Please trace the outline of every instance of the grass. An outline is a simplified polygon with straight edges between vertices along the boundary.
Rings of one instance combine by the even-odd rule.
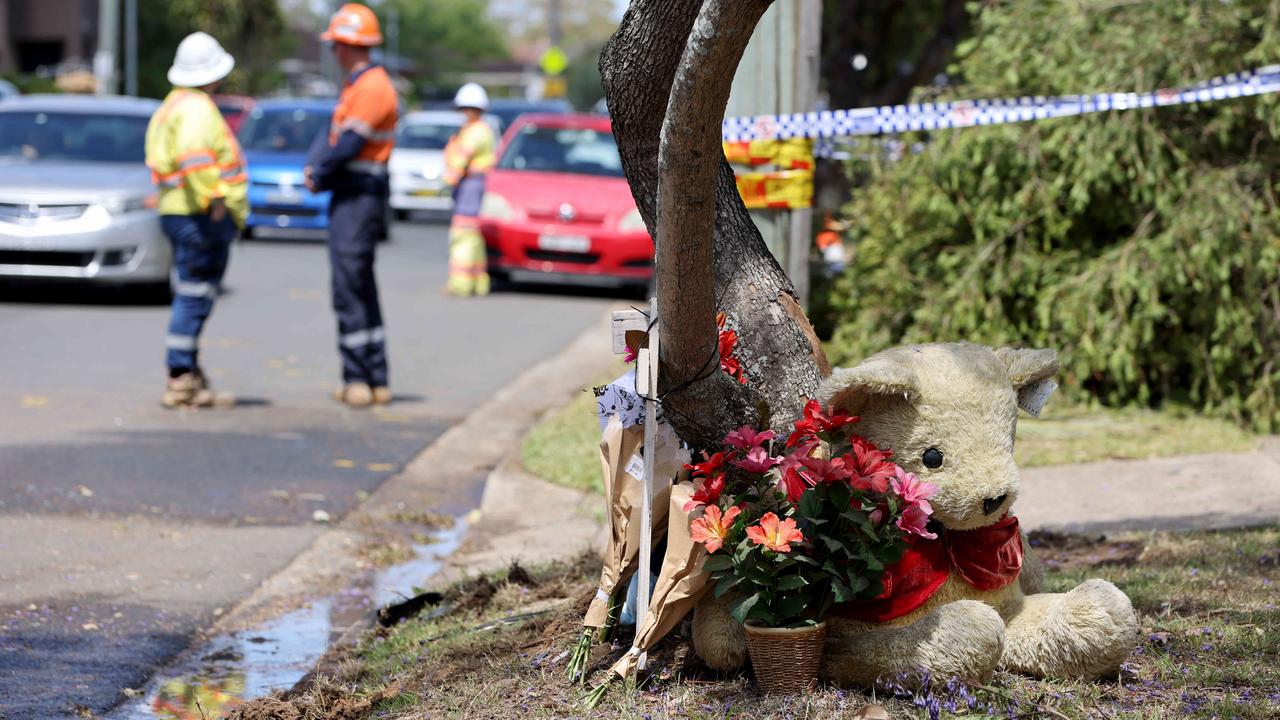
[[[597,401],[590,387],[576,394],[568,404],[547,413],[531,430],[524,439],[522,447],[522,461],[526,469],[543,480],[575,489],[603,493],[599,447],[601,433],[596,413]],[[628,368],[620,360],[614,369],[606,376],[597,379],[594,385],[603,385],[613,381]]]
[[[1093,682],[1040,681],[999,672],[989,687],[965,687],[954,683],[922,693],[871,692],[822,687],[805,696],[760,696],[748,672],[720,675],[708,670],[691,652],[679,629],[650,653],[650,672],[643,690],[617,685],[593,712],[579,704],[587,688],[568,684],[563,675],[568,649],[577,636],[581,614],[594,589],[597,568],[584,559],[553,566],[509,582],[500,577],[460,586],[451,593],[456,610],[438,617],[422,616],[369,635],[352,653],[335,680],[354,698],[380,698],[366,717],[412,720],[427,718],[493,718],[497,720],[538,720],[554,718],[848,718],[868,703],[882,704],[893,718],[928,718],[932,704],[939,717],[1193,718],[1234,717],[1251,720],[1280,717],[1280,528],[1131,536],[1108,539],[1041,534],[1033,538],[1047,566],[1048,591],[1065,591],[1088,577],[1106,577],[1130,595],[1139,614],[1140,643],[1119,677]],[[597,645],[589,667],[596,681],[630,643],[625,637],[616,646]]]
[[[1053,405],[1052,401],[1040,419],[1022,417],[1019,422],[1015,454],[1020,467],[1086,462],[1111,459],[1136,459],[1213,452],[1241,452],[1254,449],[1256,437],[1230,422],[1182,412]],[[576,489],[602,493],[599,454],[600,429],[595,414],[595,396],[589,391],[577,395],[568,405],[547,414],[528,434],[521,449],[525,468],[544,480]]]

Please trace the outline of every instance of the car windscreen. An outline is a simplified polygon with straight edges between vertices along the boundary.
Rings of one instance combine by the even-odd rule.
[[[615,140],[610,133],[584,128],[557,128],[526,125],[512,139],[499,161],[499,168],[514,170],[568,173],[620,177],[623,172]]]
[[[70,112],[13,110],[0,112],[0,157],[19,157],[32,161],[143,163],[145,154],[145,136],[149,117],[142,115],[104,114]]]
[[[443,150],[449,139],[461,129],[461,123],[455,124],[414,122],[401,125],[397,132],[395,143],[398,148],[416,149]]]
[[[249,112],[239,133],[239,140],[243,150],[249,151],[306,153],[317,136],[328,131],[331,115],[329,111],[314,109],[265,109],[257,108]]]

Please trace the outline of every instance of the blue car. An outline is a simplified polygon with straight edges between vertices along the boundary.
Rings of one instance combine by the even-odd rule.
[[[245,230],[246,237],[323,235],[327,230],[330,192],[312,193],[304,187],[303,172],[309,148],[317,137],[327,133],[336,101],[332,99],[279,99],[258,101],[244,121],[239,133],[239,139],[248,166],[250,211]]]

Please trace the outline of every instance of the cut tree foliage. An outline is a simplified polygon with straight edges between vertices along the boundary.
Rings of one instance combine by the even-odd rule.
[[[770,252],[744,206],[722,149],[721,125],[733,77],[751,33],[772,0],[633,0],[618,29],[601,53],[600,70],[624,170],[639,209],[657,246],[655,269],[661,334],[659,389],[666,417],[683,440],[700,449],[717,446],[728,431],[747,423],[758,424],[761,403],[769,408],[773,428],[781,430],[830,371],[823,351],[785,273]],[[719,370],[716,312],[723,311],[740,338],[734,354],[745,367],[748,383],[741,385]]]

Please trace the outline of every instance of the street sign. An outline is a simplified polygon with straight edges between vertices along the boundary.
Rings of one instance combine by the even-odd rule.
[[[567,56],[562,49],[557,46],[551,46],[542,54],[539,60],[539,67],[546,74],[550,76],[556,76],[561,74],[567,69],[568,61]]]

